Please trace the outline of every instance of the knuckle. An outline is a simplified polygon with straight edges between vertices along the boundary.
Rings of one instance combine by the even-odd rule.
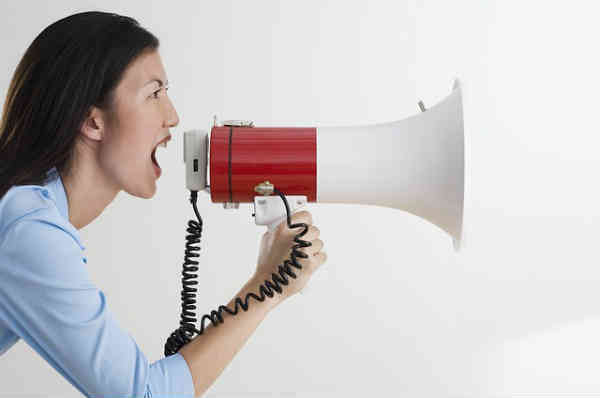
[[[300,217],[308,219],[307,220],[306,222],[309,224],[311,224],[313,223],[312,214],[307,210],[303,210],[298,213],[299,215],[300,213]]]
[[[302,211],[297,211],[297,212],[293,214],[293,216],[298,217],[303,217],[310,216],[310,212],[307,210],[300,210]]]
[[[312,228],[314,232],[313,232],[315,236],[316,237],[320,236],[320,229],[317,227],[313,225],[313,226],[310,227]]]
[[[304,267],[309,267],[309,269],[312,265],[312,256],[308,255],[308,257],[304,258],[298,258],[298,260],[297,262]]]
[[[310,244],[306,246],[302,246],[297,249],[298,250],[303,253],[310,255],[310,253],[313,249],[311,248],[314,246],[312,242],[307,242],[310,243]]]

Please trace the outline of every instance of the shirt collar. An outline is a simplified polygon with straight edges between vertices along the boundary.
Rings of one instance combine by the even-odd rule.
[[[69,222],[68,204],[65,190],[60,175],[55,166],[47,172],[47,177],[45,185],[53,194],[53,198],[61,215]]]
[[[78,230],[69,222],[68,201],[62,179],[55,166],[45,173],[47,176],[44,184],[51,198],[55,203],[60,214],[72,228],[72,233],[82,250],[86,250],[83,244]]]

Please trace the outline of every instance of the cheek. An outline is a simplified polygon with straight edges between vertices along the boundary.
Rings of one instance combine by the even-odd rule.
[[[151,107],[140,105],[138,109],[132,111],[126,114],[122,117],[118,127],[118,133],[115,137],[119,151],[122,155],[137,159],[148,157],[153,146],[153,141],[155,138],[153,131],[154,119],[155,115],[151,112]]]
[[[150,158],[153,142],[153,137],[151,131],[144,126],[143,122],[135,123],[121,124],[118,129],[111,134],[102,147],[100,155],[103,164],[114,173],[121,171],[131,172],[142,167],[147,167],[152,158]]]

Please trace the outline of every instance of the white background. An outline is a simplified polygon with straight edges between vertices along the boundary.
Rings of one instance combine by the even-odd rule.
[[[466,247],[455,254],[449,236],[428,222],[397,209],[341,204],[309,204],[315,224],[320,228],[328,260],[312,282],[309,296],[296,295],[270,314],[208,392],[210,397],[267,396],[498,397],[600,395],[600,277],[598,243],[600,220],[598,91],[600,78],[598,13],[593,2],[505,1],[186,1],[36,1],[0,2],[0,94],[4,96],[14,69],[29,44],[44,27],[69,14],[89,10],[111,11],[132,16],[161,39],[160,50],[172,88],[169,92],[181,119],[169,147],[158,154],[163,170],[156,196],[148,201],[121,193],[100,217],[82,231],[90,270],[123,327],[130,332],[151,361],[161,359],[165,337],[179,325],[180,277],[187,220],[193,216],[184,182],[182,131],[194,128],[209,129],[215,114],[221,119],[251,119],[259,126],[279,125],[326,126],[378,123],[402,119],[418,112],[417,101],[432,105],[448,94],[455,76],[463,81],[467,164]],[[202,314],[228,302],[254,271],[262,227],[255,226],[248,204],[229,211],[202,194],[199,208],[205,224],[202,247],[199,306]],[[0,396],[78,397],[78,392],[22,341],[0,358]]]

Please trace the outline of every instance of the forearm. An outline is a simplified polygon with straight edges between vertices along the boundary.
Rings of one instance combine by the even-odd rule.
[[[233,316],[224,311],[222,312],[224,323],[215,326],[211,324],[205,328],[202,335],[197,336],[189,343],[183,347],[179,351],[186,361],[190,369],[195,387],[195,396],[200,397],[214,382],[243,346],[269,312],[280,303],[280,297],[276,292],[273,298],[266,297],[265,301],[260,302],[252,298],[249,299],[248,312],[239,307],[237,315]],[[246,283],[235,297],[227,304],[232,311],[235,307],[235,298],[240,297],[243,301],[248,293],[252,292],[259,296],[259,285],[265,281],[259,278],[253,277]]]

